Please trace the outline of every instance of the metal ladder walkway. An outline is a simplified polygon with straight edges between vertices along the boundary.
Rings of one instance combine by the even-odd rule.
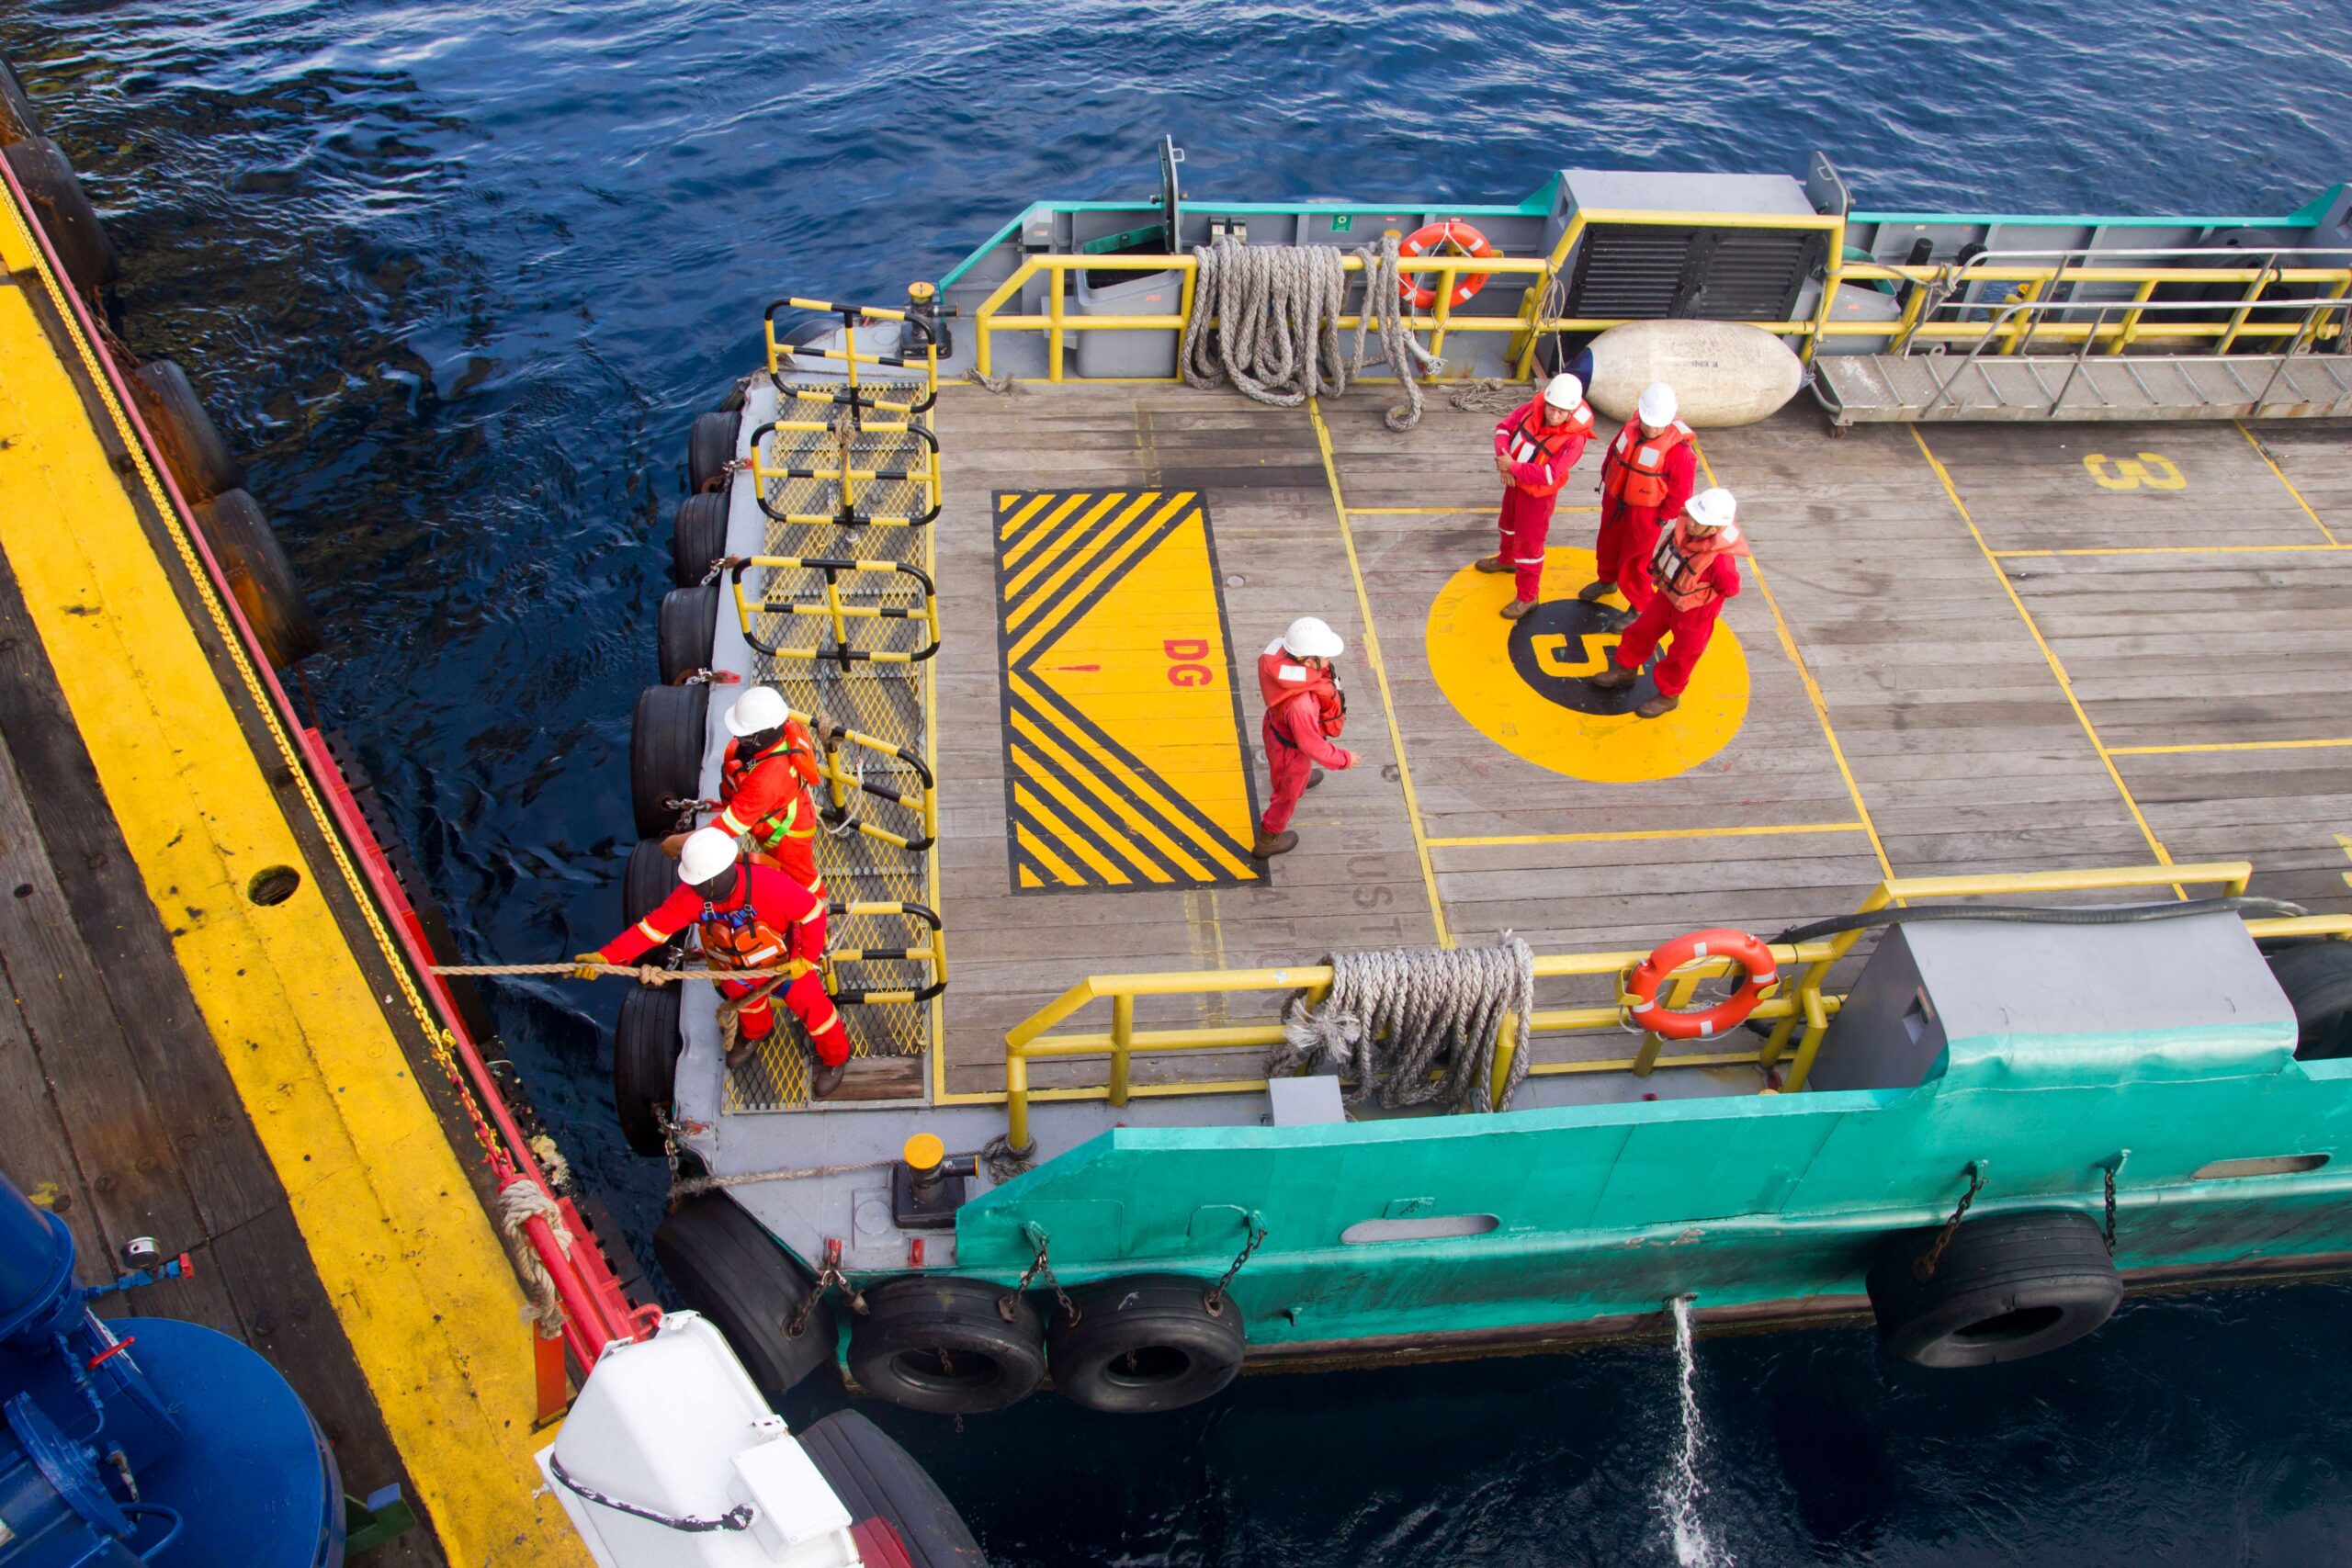
[[[1813,362],[1815,394],[1838,429],[1857,423],[1959,421],[2141,421],[2352,416],[2352,356],[2304,353],[2281,355],[1820,355]]]

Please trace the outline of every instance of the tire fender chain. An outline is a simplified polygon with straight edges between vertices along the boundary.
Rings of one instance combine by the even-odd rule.
[[[1083,1314],[1057,1278],[1049,1258],[1049,1238],[1042,1229],[1033,1224],[1023,1224],[1023,1231],[1035,1248],[1035,1259],[1010,1292],[1001,1296],[997,1304],[999,1314],[1007,1324],[1014,1321],[1019,1295],[1029,1288],[1033,1280],[1041,1278],[1054,1294],[1069,1326],[1076,1326]]]
[[[1969,1185],[1928,1251],[1914,1260],[1912,1269],[1915,1279],[1923,1283],[1933,1278],[1943,1254],[1984,1183],[1983,1169],[1979,1162],[1971,1162],[1966,1168]]]
[[[1244,1245],[1220,1279],[1204,1294],[1203,1306],[1212,1316],[1220,1317],[1224,1314],[1229,1285],[1268,1237],[1269,1230],[1254,1213],[1248,1221],[1249,1234]]]
[[[839,1241],[829,1241],[820,1270],[809,1292],[785,1325],[786,1338],[797,1339],[802,1337],[816,1308],[831,1288],[839,1287],[854,1314],[861,1316],[868,1314],[869,1307],[863,1292],[852,1287],[839,1267],[841,1253]]]

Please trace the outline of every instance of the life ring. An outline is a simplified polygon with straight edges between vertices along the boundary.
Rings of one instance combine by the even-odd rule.
[[[1473,257],[1485,259],[1497,254],[1489,240],[1477,228],[1457,219],[1427,225],[1414,231],[1398,246],[1401,256],[1417,257],[1430,254],[1449,243]],[[1434,307],[1438,292],[1412,273],[1402,273],[1399,277],[1400,295],[1418,310]],[[1491,274],[1478,274],[1458,276],[1451,295],[1451,305],[1459,307],[1480,291],[1490,281]]]
[[[1777,964],[1767,943],[1751,934],[1728,929],[1709,929],[1688,933],[1662,944],[1631,971],[1625,987],[1629,1016],[1640,1028],[1668,1039],[1682,1040],[1711,1037],[1743,1022],[1777,981]],[[1697,958],[1727,957],[1739,963],[1748,974],[1747,983],[1736,994],[1711,1008],[1695,1011],[1679,1011],[1660,1006],[1657,994],[1670,974]]]

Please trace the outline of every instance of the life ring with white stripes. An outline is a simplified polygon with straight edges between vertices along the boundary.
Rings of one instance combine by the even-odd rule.
[[[1461,253],[1481,260],[1498,254],[1482,231],[1464,220],[1453,219],[1422,227],[1405,239],[1399,246],[1400,256],[1410,258],[1434,254],[1450,243]],[[1437,290],[1410,273],[1401,273],[1399,278],[1400,295],[1417,310],[1430,310],[1437,300]],[[1481,290],[1490,279],[1491,274],[1458,275],[1450,297],[1452,305],[1460,306]]]
[[[1743,1022],[1777,983],[1777,963],[1768,944],[1751,934],[1729,929],[1709,929],[1688,933],[1663,943],[1630,972],[1624,987],[1629,1017],[1634,1025],[1667,1039],[1683,1040],[1713,1037]],[[1680,1011],[1659,1005],[1657,997],[1668,976],[1687,964],[1711,957],[1731,958],[1746,970],[1748,979],[1739,991],[1705,1010]]]

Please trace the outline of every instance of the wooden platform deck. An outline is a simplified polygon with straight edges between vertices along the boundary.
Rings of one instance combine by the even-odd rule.
[[[1003,1032],[1087,973],[1311,964],[1331,950],[1524,937],[1539,950],[1642,946],[1698,925],[1779,928],[1851,908],[1882,876],[2250,857],[2256,891],[2336,912],[2352,907],[2346,834],[2352,833],[2352,434],[2343,424],[1862,428],[1834,441],[1807,404],[1757,426],[1703,434],[1708,478],[1735,491],[1756,555],[1682,711],[1650,726],[1547,704],[1500,659],[1506,580],[1463,575],[1493,544],[1492,415],[1453,410],[1439,392],[1417,431],[1390,433],[1378,385],[1315,409],[1278,410],[1170,386],[1025,386],[1010,396],[957,387],[940,400],[947,506],[936,526],[944,645],[939,666],[949,1089],[1001,1089]],[[1240,695],[1238,734],[1202,723],[1157,778],[1213,794],[1244,755],[1264,796],[1253,660],[1295,615],[1319,615],[1346,636],[1347,744],[1363,761],[1309,794],[1295,822],[1303,845],[1250,878],[1193,886],[1110,852],[1088,886],[1023,886],[1006,770],[1055,769],[1008,746],[999,560],[1005,497],[1064,491],[1195,493],[1209,520],[1223,625],[1215,673]],[[1160,627],[1131,607],[1135,626],[1086,703],[1128,737],[1179,720]],[[1584,580],[1595,519],[1598,443],[1562,497],[1544,599],[1566,601]],[[1046,807],[1082,838],[1082,807],[1113,836],[1134,777],[1104,765],[1095,795]],[[1264,1018],[1260,1001],[1146,1003],[1138,1020]],[[1236,1073],[1246,1058],[1139,1062],[1137,1081]],[[1039,1083],[1101,1081],[1092,1063],[1060,1065]],[[1545,655],[1570,669],[1580,655],[1569,636]],[[1082,599],[1089,568],[1080,561],[1065,592]]]

